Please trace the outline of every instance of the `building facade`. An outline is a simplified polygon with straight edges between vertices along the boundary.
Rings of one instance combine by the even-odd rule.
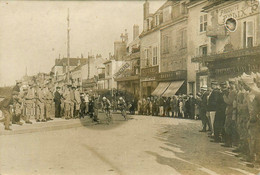
[[[255,72],[260,70],[260,50],[259,52],[260,30],[259,22],[260,18],[259,13],[259,1],[212,1],[214,2],[209,2],[203,7],[203,11],[208,15],[208,27],[206,31],[206,34],[210,41],[209,50],[206,54],[202,54],[202,56],[195,56],[192,61],[205,65],[208,69],[208,75],[210,80],[225,81],[229,78],[240,76],[241,74]]]

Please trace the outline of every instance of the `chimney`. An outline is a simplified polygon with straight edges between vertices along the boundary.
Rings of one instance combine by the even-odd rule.
[[[81,54],[81,58],[84,58],[83,55],[84,54]]]
[[[134,25],[133,28],[133,40],[135,40],[139,35],[139,26],[138,25]]]
[[[143,6],[144,14],[144,21],[149,15],[149,2],[146,0]]]

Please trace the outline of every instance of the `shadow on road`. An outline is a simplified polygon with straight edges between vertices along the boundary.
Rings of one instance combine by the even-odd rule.
[[[119,126],[124,124],[130,120],[134,118],[131,117],[131,115],[127,115],[128,120],[125,120],[121,114],[117,113],[112,113],[112,119],[110,123],[108,124],[105,113],[100,112],[98,116],[100,122],[93,122],[92,118],[88,117],[90,116],[85,116],[84,118],[80,119],[81,123],[83,126],[91,129],[104,130],[115,129],[113,128],[119,127]]]

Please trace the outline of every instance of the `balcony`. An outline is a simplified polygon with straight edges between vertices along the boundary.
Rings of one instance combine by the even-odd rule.
[[[193,57],[191,60],[193,61],[191,62],[209,62],[218,60],[222,60],[232,58],[236,58],[249,56],[260,55],[260,45],[257,46],[245,48],[241,48],[225,52],[212,53],[207,55]]]

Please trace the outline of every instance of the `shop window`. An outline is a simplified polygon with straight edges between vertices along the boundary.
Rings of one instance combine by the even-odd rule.
[[[158,55],[158,49],[159,48],[155,47],[153,49],[153,65],[157,65]]]
[[[200,32],[205,32],[207,29],[207,14],[200,16]]]

